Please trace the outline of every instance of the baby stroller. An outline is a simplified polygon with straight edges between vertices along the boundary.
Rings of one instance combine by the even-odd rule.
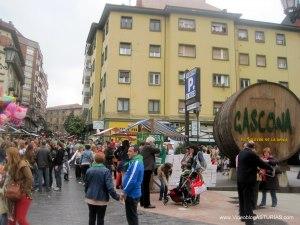
[[[181,203],[184,207],[188,207],[191,205],[195,205],[199,204],[199,195],[206,190],[205,184],[204,184],[203,180],[201,180],[200,176],[196,171],[192,170],[185,170],[182,174],[180,178],[179,186],[171,190],[170,189],[169,195],[173,201],[177,203]],[[168,202],[168,198],[167,197],[164,201],[164,205]]]

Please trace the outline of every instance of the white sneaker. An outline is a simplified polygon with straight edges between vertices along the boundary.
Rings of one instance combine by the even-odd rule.
[[[54,191],[61,191],[61,188],[57,187],[53,188]]]

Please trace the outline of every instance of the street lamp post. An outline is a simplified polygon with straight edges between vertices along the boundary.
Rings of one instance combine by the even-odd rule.
[[[284,10],[285,14],[288,15],[292,23],[295,23],[297,19],[300,19],[300,0],[281,0]]]

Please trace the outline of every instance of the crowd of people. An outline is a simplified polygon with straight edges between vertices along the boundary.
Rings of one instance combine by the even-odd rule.
[[[104,224],[104,218],[110,195],[115,200],[125,202],[126,216],[128,224],[138,224],[137,204],[145,208],[155,208],[150,199],[150,182],[152,173],[156,170],[160,184],[160,191],[159,200],[165,200],[169,189],[169,178],[172,172],[172,163],[163,163],[156,169],[155,155],[162,153],[155,145],[155,139],[151,136],[138,146],[131,146],[128,140],[124,140],[120,145],[112,140],[96,146],[93,142],[83,143],[75,140],[69,141],[40,138],[20,138],[20,139],[5,137],[0,140],[0,225],[13,224],[28,225],[27,216],[32,199],[32,192],[62,191],[62,180],[69,181],[70,165],[74,165],[75,176],[78,183],[84,185],[85,198],[89,211],[89,225]],[[263,196],[259,207],[266,207],[266,192],[270,191],[272,199],[272,206],[276,207],[277,203],[276,190],[279,186],[277,177],[278,171],[273,170],[279,162],[272,156],[270,148],[265,148],[261,157],[256,154],[255,143],[249,142],[244,145],[242,150],[236,159],[238,192],[239,196],[240,215],[247,224],[252,224],[253,210],[257,209],[257,193],[261,189]],[[181,162],[182,172],[193,170],[201,177],[201,171],[205,170],[206,164],[203,153],[210,154],[213,164],[222,164],[223,169],[228,167],[230,161],[226,158],[220,158],[218,148],[188,146]],[[196,200],[199,202],[199,195]]]
[[[150,181],[151,175],[155,168],[155,154],[161,153],[159,149],[154,146],[155,139],[150,136],[139,146],[131,146],[128,140],[124,140],[120,145],[112,140],[103,144],[96,145],[91,141],[84,143],[74,140],[70,141],[41,138],[17,138],[5,137],[0,140],[0,225],[12,225],[17,224],[24,225],[28,225],[27,215],[32,199],[32,192],[39,192],[62,191],[62,180],[69,181],[70,165],[74,165],[75,169],[75,176],[78,183],[84,185],[85,195],[85,200],[89,209],[89,224],[103,224],[107,204],[110,196],[114,199],[120,201],[125,200],[126,216],[128,224],[138,224],[138,220],[137,207],[138,203],[145,208],[154,208],[150,201]],[[121,189],[118,194],[115,189]],[[114,184],[113,179],[114,177],[116,186]]]

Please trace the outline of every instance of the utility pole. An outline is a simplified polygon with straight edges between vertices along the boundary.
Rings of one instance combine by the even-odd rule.
[[[188,145],[189,145],[189,111],[187,109],[187,103],[185,100],[185,137],[186,135],[185,139],[186,137],[185,144]],[[187,68],[184,73],[185,74],[189,72],[189,71]],[[185,80],[185,75],[184,78]],[[185,98],[186,100],[186,95]]]

